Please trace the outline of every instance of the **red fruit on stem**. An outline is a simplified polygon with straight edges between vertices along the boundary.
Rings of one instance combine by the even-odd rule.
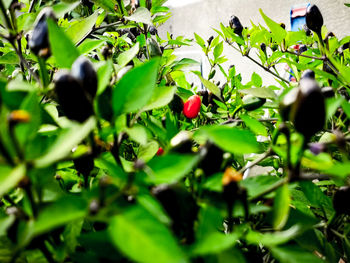
[[[183,112],[186,117],[191,119],[197,117],[200,110],[201,104],[201,99],[198,95],[194,95],[190,97],[184,105]]]
[[[160,146],[156,154],[158,156],[159,156],[163,155],[164,151],[165,150],[161,147]]]

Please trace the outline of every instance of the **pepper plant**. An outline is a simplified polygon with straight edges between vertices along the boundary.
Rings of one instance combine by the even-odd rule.
[[[324,26],[321,11],[314,5],[307,10],[307,27],[297,32],[290,32],[260,10],[266,25],[243,25],[235,15],[212,32],[216,35],[206,41],[196,33],[193,40],[168,34],[165,40],[158,35],[158,28],[171,16],[165,0],[123,1],[119,0],[45,1],[18,1],[0,0],[0,124],[0,262],[338,262],[350,260],[350,231],[349,144],[350,37],[339,39]],[[242,65],[225,66],[224,47],[227,52],[237,52],[273,76],[277,83],[267,86],[260,74],[254,73],[246,84],[235,70]],[[199,64],[191,58],[178,59],[174,53],[175,49],[196,44],[207,57],[210,68],[208,76],[187,69]],[[198,78],[205,89],[188,82],[190,74]],[[289,65],[289,72],[280,72],[279,65]]]

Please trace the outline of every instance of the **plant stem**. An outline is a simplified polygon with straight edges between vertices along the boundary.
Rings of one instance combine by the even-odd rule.
[[[5,23],[5,27],[10,30],[13,28],[11,27],[12,25],[10,20],[8,16],[7,15],[7,14],[4,4],[2,0],[0,0],[0,9],[2,13],[5,20],[4,23]]]
[[[240,119],[228,119],[228,120],[220,124],[223,125],[234,123],[241,123],[244,121]],[[258,119],[259,122],[277,122],[278,120],[278,118],[268,118],[264,119]]]
[[[257,65],[266,71],[282,81],[286,82],[284,83],[289,83],[289,81],[283,78],[277,74],[272,71],[268,68],[264,66],[260,63],[251,57],[247,54],[244,54],[234,46],[228,41],[225,42],[227,43],[232,47],[241,53],[243,57],[247,57],[249,59]]]
[[[40,69],[41,76],[44,89],[49,85],[49,78],[48,71],[47,71],[45,59],[40,57],[36,57],[38,58],[38,61]]]
[[[323,60],[323,61],[327,58],[323,57],[309,56],[307,55],[296,53],[293,52],[288,50],[283,50],[283,52],[294,55],[299,57],[303,57],[317,60]]]
[[[242,174],[247,170],[251,168],[259,163],[265,159],[273,154],[273,150],[270,148],[258,158],[253,161],[249,164],[246,165],[246,166],[239,170],[239,173]]]
[[[37,0],[32,0],[29,8],[28,13],[31,13],[33,11],[36,1]]]
[[[264,196],[276,190],[280,187],[289,182],[288,178],[285,178],[281,180],[276,182],[275,184],[271,185],[272,186],[261,193],[257,196],[252,197],[247,200],[251,201],[255,201]]]

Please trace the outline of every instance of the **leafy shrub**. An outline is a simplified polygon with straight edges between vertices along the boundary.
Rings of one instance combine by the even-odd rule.
[[[188,72],[186,68],[198,65],[196,61],[187,58],[179,60],[173,53],[176,48],[193,44],[192,40],[170,35],[161,40],[156,29],[170,17],[169,9],[164,6],[165,0],[116,1],[92,0],[53,2],[42,1],[22,2],[1,1],[0,144],[0,262],[317,262],[336,262],[350,259],[349,225],[349,144],[349,36],[338,40],[323,24],[322,15],[314,5],[310,8],[307,19],[308,29],[290,32],[260,11],[267,26],[254,25],[245,28],[235,16],[214,31],[218,34],[205,41],[195,33],[195,40],[209,60],[210,71],[207,77],[196,71]],[[277,85],[265,86],[261,77],[255,72],[248,83],[244,83],[233,65],[227,69],[222,64],[228,60],[223,55],[224,46],[231,48],[274,76]],[[206,88],[193,87],[185,78],[194,73]],[[280,64],[290,66],[291,82],[275,69]],[[255,177],[248,172],[256,165],[260,166]],[[217,81],[218,73],[226,80],[222,86]],[[264,173],[261,167],[269,168]]]

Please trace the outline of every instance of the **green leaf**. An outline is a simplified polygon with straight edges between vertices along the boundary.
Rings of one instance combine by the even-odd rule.
[[[254,72],[252,75],[251,79],[255,87],[261,87],[263,82],[262,83],[262,78],[258,74]]]
[[[213,52],[215,62],[218,58],[219,58],[223,51],[223,42],[221,42],[217,45],[216,45]]]
[[[70,222],[83,218],[87,213],[87,205],[84,199],[70,196],[66,196],[61,199],[56,201],[52,204],[47,207],[39,214],[38,219],[34,222],[33,231],[35,236],[44,233],[48,232],[60,226],[63,226]]]
[[[237,233],[230,234],[226,234],[221,231],[219,231],[220,225],[223,219],[220,213],[220,211],[213,207],[202,207],[200,211],[199,218],[198,228],[196,234],[196,242],[193,247],[191,251],[193,255],[197,255],[216,254],[220,252],[225,250],[233,245],[237,241],[239,237]]]
[[[134,261],[148,263],[161,263],[165,262],[174,263],[187,262],[186,258],[181,250],[178,246],[176,241],[168,229],[143,208],[139,206],[133,206],[126,211],[112,218],[109,229],[109,233],[113,243],[118,249],[129,257]]]
[[[273,227],[278,230],[282,229],[288,220],[289,212],[290,207],[289,207],[291,200],[290,201],[289,189],[287,184],[285,184],[279,188],[276,193],[275,200],[274,198],[273,217]]]
[[[17,25],[18,31],[25,31],[30,30],[35,22],[36,16],[38,14],[32,13],[25,13],[17,17]],[[56,15],[56,12],[55,13]]]
[[[183,68],[190,67],[198,66],[201,64],[197,61],[192,59],[186,58],[184,58],[179,61],[176,61],[172,67],[173,71],[180,70],[185,69]]]
[[[21,164],[11,170],[9,167],[1,166],[0,167],[0,197],[1,197],[14,187],[16,187],[20,180],[25,176],[26,172],[26,166],[23,164]]]
[[[204,40],[198,35],[195,33],[194,34],[196,41],[196,43],[202,47],[203,48],[205,48],[205,44],[206,45]]]
[[[57,25],[52,19],[48,19],[47,24],[48,22],[48,27],[50,44],[52,53],[56,60],[57,66],[63,68],[70,68],[74,61],[79,57],[79,53],[73,43]]]
[[[77,1],[72,3],[64,2],[60,2],[52,7],[56,17],[59,18],[63,17],[65,14],[69,12],[74,10],[80,3],[81,2]]]
[[[118,63],[120,67],[124,67],[126,65],[138,54],[139,50],[139,42],[137,42],[133,47],[126,51],[120,54],[117,59],[117,63]]]
[[[142,65],[131,70],[123,76],[114,89],[112,99],[114,112],[116,116],[122,113],[129,112],[134,112],[139,110],[146,105],[151,98],[156,84],[157,76],[158,72],[159,58],[155,58],[147,62]]]
[[[90,33],[95,24],[98,17],[98,13],[97,11],[88,17],[83,19],[78,22],[75,23],[71,26],[65,31],[66,35],[72,40],[75,45],[81,41],[85,37]]]
[[[350,118],[350,103],[345,100],[342,102],[342,107],[344,111],[348,118]]]
[[[243,180],[239,183],[245,188],[246,188],[248,192],[248,196],[251,198],[258,196],[264,192],[268,189],[269,189],[275,184],[279,184],[281,179],[275,176],[265,175],[261,175],[259,176],[249,177],[244,180]]]
[[[253,118],[248,115],[240,115],[240,117],[251,131],[253,131],[255,134],[264,136],[268,136],[268,134],[265,126],[260,122],[254,118]]]
[[[174,94],[176,91],[176,87],[174,86],[159,86],[154,89],[154,90],[153,94],[150,100],[145,107],[142,108],[142,111],[146,111],[158,108],[165,106],[169,104],[173,98]]]
[[[298,263],[302,262],[315,263],[320,263],[325,262],[325,261],[315,256],[312,252],[304,250],[301,248],[295,245],[289,245],[287,246],[279,247],[275,247],[271,249],[271,251],[273,255],[279,262],[284,263]]]
[[[260,12],[265,22],[271,31],[273,37],[279,45],[285,38],[286,36],[287,35],[286,30],[282,28],[279,24],[272,20],[263,13],[262,9],[259,9]]]
[[[153,23],[152,24],[151,14],[147,8],[143,7],[139,7],[131,16],[127,17],[125,17],[125,19],[139,23],[143,23],[145,24],[152,25]]]
[[[92,0],[90,1],[101,7],[107,11],[114,13],[115,13],[115,9],[116,5],[118,5],[116,0]]]
[[[196,155],[185,155],[171,154],[167,154],[167,155],[155,158],[151,160],[148,164],[149,168],[153,171],[150,175],[150,180],[156,184],[169,183],[173,183],[179,180],[189,173],[198,162],[200,157]]]
[[[86,54],[98,48],[103,45],[105,41],[96,39],[86,39],[83,43],[78,46],[78,51],[82,54]]]
[[[112,178],[112,182],[119,187],[120,187],[126,184],[127,182],[128,176],[121,167],[116,164],[115,162],[107,160],[107,158],[102,156],[101,157],[95,160],[95,166],[99,168],[104,169],[108,171],[108,175]]]
[[[258,88],[242,89],[238,91],[244,94],[250,94],[256,97],[262,98],[275,99],[276,99],[276,95],[272,89],[265,87],[260,87]]]
[[[127,128],[126,127],[125,131],[128,135],[130,139],[142,145],[145,145],[147,142],[148,135],[145,127],[139,124],[135,124],[133,127]]]
[[[334,213],[334,211],[331,199],[326,195],[322,192],[320,188],[312,182],[308,181],[302,181],[299,183],[303,192],[309,201],[311,206],[322,209],[328,219],[332,217]]]
[[[208,127],[203,127],[200,131],[212,141],[220,147],[226,151],[236,154],[242,154],[249,153],[258,152],[260,148],[258,143],[255,138],[254,134],[247,130],[243,130],[238,128],[225,126],[212,126]]]
[[[301,230],[300,226],[295,225],[288,229],[283,231],[278,231],[269,233],[269,232],[265,233],[261,233],[253,230],[251,230],[247,233],[246,238],[247,242],[252,244],[261,245],[261,244],[268,247],[274,247],[278,245],[284,244],[291,240],[292,240],[298,236],[301,232]]]
[[[151,141],[144,145],[141,145],[139,148],[138,155],[137,155],[139,159],[141,159],[145,162],[147,162],[151,160],[156,154],[159,148],[159,146],[157,142],[155,141]]]
[[[215,84],[210,81],[205,79],[201,76],[200,72],[197,72],[191,71],[198,76],[205,87],[210,91],[217,97],[222,101],[221,92],[220,88],[215,85]]]
[[[48,166],[58,161],[63,159],[69,155],[74,147],[79,144],[82,140],[86,138],[89,134],[95,127],[96,121],[94,117],[90,117],[85,123],[81,124],[76,124],[72,127],[64,132],[60,134],[60,135],[53,144],[43,156],[38,159],[34,161],[34,165],[39,168]]]
[[[17,64],[19,63],[19,59],[16,53],[12,51],[11,51],[7,53],[6,53],[1,56],[0,57],[0,64]]]
[[[98,77],[98,86],[97,95],[101,95],[105,90],[109,84],[113,71],[113,64],[112,60],[108,60],[98,69],[97,73]]]

